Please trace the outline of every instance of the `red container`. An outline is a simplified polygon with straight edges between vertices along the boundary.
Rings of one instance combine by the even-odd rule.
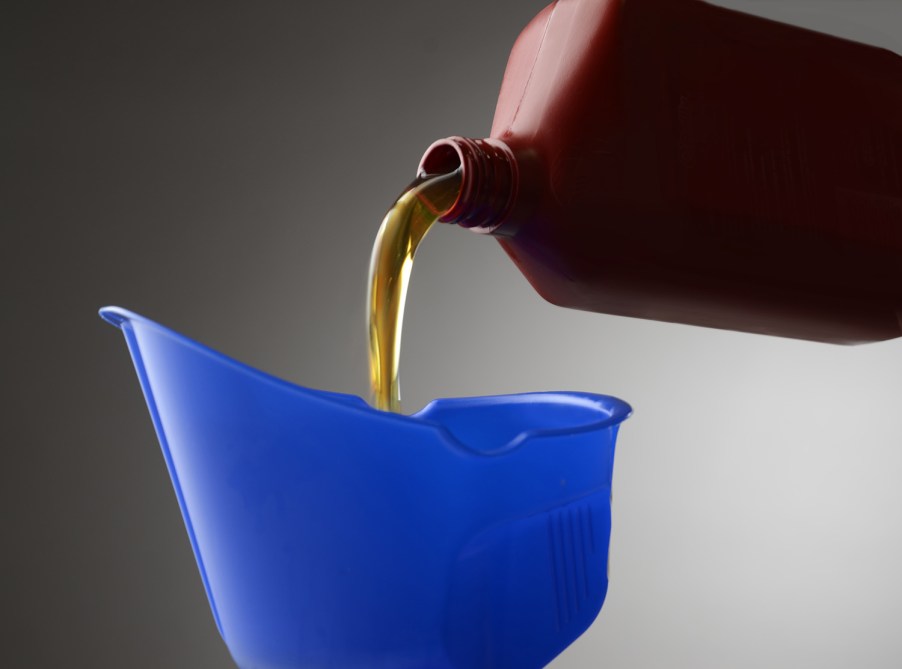
[[[597,312],[845,344],[869,342],[902,336],[902,59],[891,52],[689,0],[559,0],[542,11],[521,34],[512,51],[498,101],[490,140],[470,140],[454,137],[436,142],[422,159],[421,170],[432,173],[463,167],[462,195],[443,219],[494,235],[538,292],[554,304]]]

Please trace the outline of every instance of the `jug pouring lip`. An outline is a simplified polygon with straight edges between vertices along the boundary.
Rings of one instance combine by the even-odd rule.
[[[148,320],[135,313],[119,307],[113,306],[101,307],[98,312],[101,318],[105,321],[116,327],[121,329],[124,323],[130,320]]]
[[[102,319],[120,329],[124,329],[128,324],[135,323],[153,330],[175,340],[185,346],[212,358],[225,365],[232,366],[260,380],[315,399],[337,403],[346,408],[359,410],[369,409],[378,414],[384,414],[390,417],[407,417],[400,414],[392,414],[373,409],[360,396],[305,387],[286,380],[240,361],[157,322],[132,311],[116,306],[106,306],[97,311]]]
[[[107,306],[99,310],[100,318],[124,331],[132,323],[151,329],[223,364],[234,367],[264,382],[271,383],[314,400],[340,404],[343,409],[362,413],[379,420],[398,421],[406,425],[434,430],[440,438],[452,447],[468,454],[484,457],[500,456],[515,450],[526,441],[564,434],[575,434],[612,427],[627,419],[633,413],[630,405],[615,397],[584,392],[557,391],[531,392],[504,395],[443,398],[433,400],[417,412],[409,415],[382,411],[372,406],[359,396],[310,388],[293,383],[258,369],[222,353],[141,315],[118,306]],[[512,433],[509,439],[500,440],[490,448],[479,448],[440,420],[435,419],[431,414],[481,408],[514,407],[539,403],[547,407],[555,405],[563,410],[573,409],[585,411],[588,418],[555,426],[532,426]]]

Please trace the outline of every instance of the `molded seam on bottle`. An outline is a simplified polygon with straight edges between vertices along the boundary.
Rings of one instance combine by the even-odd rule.
[[[543,31],[530,68],[526,83],[524,85],[514,113],[511,118],[510,123],[504,133],[506,135],[510,133],[513,126],[516,122],[522,103],[525,98],[529,90],[536,64],[539,60],[549,29],[549,27],[553,20],[557,9],[559,0],[554,0],[551,6],[551,11],[543,27]]]

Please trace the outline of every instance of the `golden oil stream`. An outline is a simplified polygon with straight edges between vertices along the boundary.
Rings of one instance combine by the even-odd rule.
[[[400,196],[384,218],[374,244],[369,273],[368,314],[370,379],[373,404],[379,409],[401,412],[398,373],[403,315],[415,253],[419,245],[433,224],[452,207],[460,191],[461,178],[459,170],[449,174],[421,176]]]

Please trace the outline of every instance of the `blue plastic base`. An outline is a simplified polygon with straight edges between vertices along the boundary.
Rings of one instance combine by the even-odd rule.
[[[357,397],[302,388],[261,373],[128,311],[107,307],[100,315],[124,331],[153,419],[217,624],[237,664],[244,669],[537,669],[547,664],[592,624],[605,599],[610,528],[610,491],[615,441],[619,425],[630,413],[629,405],[610,397],[576,393],[546,393],[436,401],[412,417],[376,411]]]

